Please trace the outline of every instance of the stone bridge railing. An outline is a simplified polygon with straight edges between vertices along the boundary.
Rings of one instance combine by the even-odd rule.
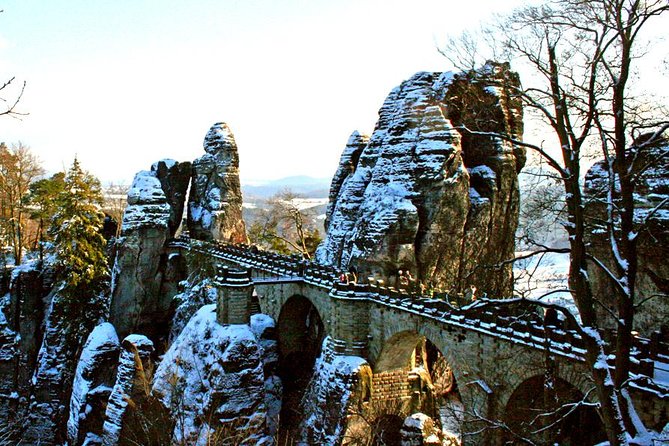
[[[303,259],[298,256],[288,256],[269,252],[245,245],[235,245],[204,242],[184,236],[168,241],[168,248],[185,249],[201,253],[257,271],[255,281],[286,279],[299,280],[310,285],[330,290],[330,296],[337,299],[365,299],[375,304],[397,309],[435,320],[449,326],[482,332],[509,342],[543,350],[549,349],[553,352],[582,362],[585,351],[583,339],[576,329],[557,319],[549,321],[544,317],[543,310],[530,300],[516,299],[510,304],[483,298],[463,306],[453,305],[449,300],[417,295],[374,284],[345,284],[338,281],[337,272],[334,268]],[[666,335],[658,332],[649,338],[635,337],[631,365],[632,373],[638,375],[636,382],[640,386],[663,393],[667,392],[666,388],[654,382],[656,362],[669,364],[669,340]],[[614,355],[609,355],[609,361],[612,366],[615,360]]]

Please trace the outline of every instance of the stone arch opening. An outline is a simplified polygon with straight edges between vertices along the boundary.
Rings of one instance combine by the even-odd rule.
[[[462,430],[462,424],[464,417],[464,408],[452,366],[437,346],[422,334],[411,331],[396,333],[385,342],[374,368],[374,393],[389,394],[407,402],[403,404],[394,404],[395,413],[407,416],[413,413],[421,412],[432,418],[447,438],[451,438],[459,443]],[[399,386],[404,389],[404,395],[394,394],[393,389],[386,389],[388,383],[397,387],[399,382],[404,381],[409,385]],[[388,404],[388,400],[382,404]]]
[[[281,309],[277,326],[279,335],[280,373],[286,377],[310,376],[316,359],[320,353],[323,340],[325,336],[324,325],[318,311],[309,299],[299,295],[295,295],[288,299]]]
[[[585,404],[574,407],[573,403],[585,402],[583,393],[570,383],[558,377],[549,377],[540,375],[524,380],[513,392],[506,405],[504,413],[504,420],[512,432],[536,439],[540,442],[548,442],[567,446],[572,445],[597,444],[607,439],[599,414],[593,406]],[[504,440],[509,441],[513,439],[512,434],[507,433]],[[582,428],[587,425],[587,429]]]
[[[294,295],[287,300],[281,309],[277,324],[279,355],[278,374],[282,381],[283,387],[283,395],[280,419],[280,440],[290,439],[300,417],[299,406],[302,398],[312,376],[316,360],[320,353],[325,334],[324,324],[317,309],[308,298],[300,295]]]
[[[401,446],[401,431],[404,421],[404,420],[401,416],[394,414],[383,414],[375,419],[372,423],[372,439],[370,444],[374,446]]]

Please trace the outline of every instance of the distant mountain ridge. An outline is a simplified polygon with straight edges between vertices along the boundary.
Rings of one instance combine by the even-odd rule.
[[[304,175],[292,176],[270,181],[259,185],[246,184],[242,180],[242,192],[245,200],[253,198],[265,199],[270,197],[281,191],[288,189],[297,194],[302,195],[307,198],[328,198],[331,179],[327,178],[316,178]]]

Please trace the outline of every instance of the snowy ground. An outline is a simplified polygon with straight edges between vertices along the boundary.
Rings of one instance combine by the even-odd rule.
[[[579,315],[570,294],[567,290],[568,286],[569,254],[547,253],[517,261],[514,266],[515,288],[515,293],[530,298],[558,304],[568,308],[573,314]],[[517,252],[515,257],[524,256],[530,252]]]
[[[304,210],[315,207],[325,205],[329,202],[328,198],[295,198],[290,201],[299,209]]]

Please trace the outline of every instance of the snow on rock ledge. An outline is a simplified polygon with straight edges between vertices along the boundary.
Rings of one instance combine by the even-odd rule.
[[[346,428],[350,401],[356,386],[360,382],[362,373],[372,374],[368,364],[363,358],[352,356],[336,356],[328,347],[330,338],[326,338],[323,343],[323,351],[317,360],[314,369],[314,373],[302,401],[302,412],[305,418],[299,425],[300,444],[325,444],[329,445],[340,444]]]
[[[246,325],[221,325],[216,322],[215,305],[205,305],[194,315],[166,353],[155,374],[152,393],[175,418],[179,414],[180,422],[173,431],[173,441],[182,444],[207,445],[207,437],[220,435],[236,439],[234,444],[253,445],[269,445],[273,441],[266,434],[265,386],[263,372],[263,351],[250,327]]]
[[[102,434],[102,445],[107,446],[115,446],[129,432],[124,432],[124,426],[130,424],[134,414],[131,409],[140,405],[148,396],[145,390],[148,385],[147,381],[148,377],[145,371],[150,369],[150,357],[154,350],[153,343],[145,336],[132,334],[126,337],[123,341],[115,384],[109,397]]]
[[[452,443],[450,438],[445,442],[442,432],[432,418],[422,413],[416,413],[406,418],[400,431],[401,437],[401,446],[441,446],[447,444],[461,444],[457,440]]]
[[[67,424],[68,444],[75,446],[83,443],[88,434],[101,435],[105,412],[100,409],[105,405],[111,389],[121,346],[114,327],[109,323],[105,322],[94,328],[85,343],[75,373],[71,398],[69,418]]]
[[[135,176],[127,197],[128,206],[123,217],[122,230],[124,235],[137,229],[149,226],[162,228],[168,226],[170,215],[170,208],[167,202],[167,198],[155,173],[151,171],[140,171]]]

